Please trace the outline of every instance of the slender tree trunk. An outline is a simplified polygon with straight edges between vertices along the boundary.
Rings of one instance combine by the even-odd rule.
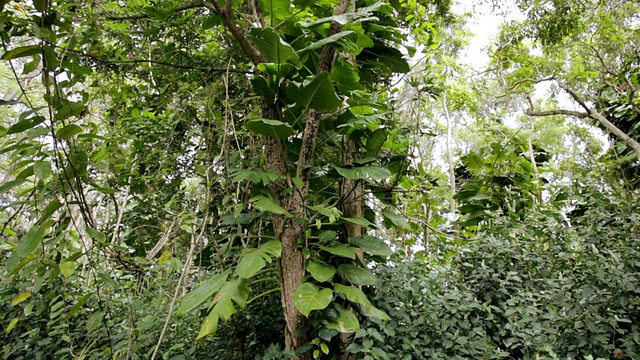
[[[447,102],[446,91],[443,94],[443,106],[447,123],[446,147],[447,157],[449,169],[450,191],[450,212],[455,214],[456,210],[456,202],[455,198],[456,192],[456,187],[455,166],[451,147],[452,129],[452,122],[451,120]]]

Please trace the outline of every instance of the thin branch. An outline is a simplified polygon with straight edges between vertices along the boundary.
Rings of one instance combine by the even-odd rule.
[[[542,117],[558,115],[563,115],[572,116],[583,119],[591,117],[587,113],[576,111],[561,109],[556,109],[544,111],[534,111],[529,109],[525,111],[526,115],[537,117]]]
[[[609,121],[606,117],[595,110],[591,109],[579,98],[577,94],[570,89],[563,87],[587,112],[582,112],[563,109],[556,109],[544,111],[534,111],[529,109],[525,111],[526,115],[540,117],[558,115],[565,115],[572,116],[583,119],[586,118],[590,118],[598,121],[609,131],[619,138],[618,139],[633,150],[640,159],[640,143],[627,135],[624,131],[620,130],[616,125]]]

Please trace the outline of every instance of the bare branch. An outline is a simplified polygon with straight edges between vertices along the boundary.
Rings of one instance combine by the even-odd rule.
[[[548,116],[561,115],[572,116],[583,119],[589,117],[589,114],[582,112],[575,111],[562,109],[558,109],[543,111],[534,111],[529,109],[525,111],[526,115],[537,117],[544,117]]]
[[[543,111],[534,111],[529,109],[525,111],[526,115],[540,117],[546,116],[561,115],[573,116],[579,118],[590,118],[598,121],[610,132],[614,134],[622,142],[633,150],[640,159],[640,143],[634,139],[630,137],[623,131],[614,124],[610,122],[607,118],[595,110],[589,109],[574,91],[570,90],[570,94],[582,106],[588,111],[586,112],[582,112],[562,109],[558,109]]]

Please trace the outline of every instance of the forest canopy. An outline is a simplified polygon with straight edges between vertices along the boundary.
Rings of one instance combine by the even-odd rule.
[[[640,5],[630,1],[562,0],[475,1],[427,0],[250,0],[0,1],[0,289],[2,359],[615,359],[640,358],[640,98]],[[503,20],[481,54],[464,55],[474,38],[471,24],[490,12]]]

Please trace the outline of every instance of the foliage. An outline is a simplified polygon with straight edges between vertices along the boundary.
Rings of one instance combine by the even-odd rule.
[[[389,323],[370,322],[366,330],[360,330],[356,335],[358,342],[350,349],[377,359],[398,358],[460,359],[475,358],[591,358],[637,358],[639,329],[636,325],[639,305],[637,301],[638,263],[637,244],[639,208],[635,202],[612,201],[596,192],[587,192],[574,199],[586,202],[590,210],[567,225],[560,208],[552,207],[538,211],[528,211],[523,221],[506,218],[499,219],[475,241],[448,240],[449,256],[442,256],[436,261],[418,258],[412,261],[400,259],[379,270],[382,284],[375,292],[373,302],[392,317]]]

